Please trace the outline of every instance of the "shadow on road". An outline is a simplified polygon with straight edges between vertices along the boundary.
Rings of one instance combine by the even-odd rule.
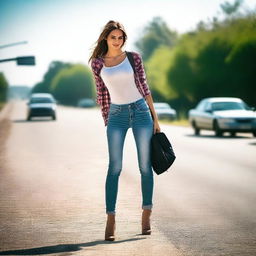
[[[39,122],[46,122],[47,120],[47,122],[51,121],[55,121],[56,120],[48,119],[34,119],[29,121],[25,119],[21,119],[17,120],[12,120],[12,122],[17,123],[24,123]]]
[[[27,249],[14,250],[4,251],[0,251],[0,255],[40,255],[56,253],[75,252],[83,249],[83,247],[89,247],[98,245],[103,244],[116,244],[120,243],[129,242],[146,239],[147,238],[132,238],[130,239],[122,240],[111,242],[106,241],[102,240],[98,240],[86,243],[76,244],[62,244],[50,246],[42,247]]]
[[[220,139],[253,139],[253,137],[243,136],[237,136],[239,135],[234,136],[230,136],[226,135],[225,137],[225,135],[220,137],[216,137],[215,135],[199,135],[189,134],[184,135],[187,137],[202,138]]]

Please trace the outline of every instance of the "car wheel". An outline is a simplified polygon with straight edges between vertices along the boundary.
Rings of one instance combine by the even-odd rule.
[[[233,137],[237,136],[236,135],[236,132],[230,132],[230,136]]]
[[[252,131],[254,132],[252,133],[255,138],[256,136],[256,131]]]
[[[214,120],[213,127],[213,128],[215,132],[215,136],[220,137],[224,134],[223,133],[220,129],[217,121],[218,120]]]
[[[53,115],[52,118],[52,120],[56,120],[56,115]]]
[[[197,126],[195,121],[193,121],[192,124],[192,126],[194,130],[195,135],[200,135],[200,130]]]
[[[27,119],[27,121],[30,121],[31,120],[31,116],[28,116]]]

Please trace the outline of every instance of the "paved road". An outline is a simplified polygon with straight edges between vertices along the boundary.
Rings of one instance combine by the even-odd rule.
[[[131,132],[128,133],[125,145],[123,172],[120,179],[120,188],[118,197],[117,232],[117,241],[113,243],[103,241],[105,221],[104,206],[104,186],[107,163],[105,129],[98,110],[90,110],[59,107],[58,120],[55,122],[50,120],[25,122],[25,102],[13,103],[8,119],[1,123],[0,176],[0,255],[174,255],[240,255],[247,256],[256,255],[256,206],[255,202],[256,194],[256,140],[249,135],[242,135],[236,138],[215,138],[211,132],[204,132],[202,137],[193,136],[191,129],[187,128],[161,125],[172,142],[178,157],[173,167],[168,173],[155,177],[154,212],[152,219],[153,233],[151,237],[140,236],[140,182],[135,147]]]

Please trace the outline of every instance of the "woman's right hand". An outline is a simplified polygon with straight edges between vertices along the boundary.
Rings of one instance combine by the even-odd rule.
[[[161,130],[158,120],[155,120],[154,123],[154,134],[157,133],[161,132]]]

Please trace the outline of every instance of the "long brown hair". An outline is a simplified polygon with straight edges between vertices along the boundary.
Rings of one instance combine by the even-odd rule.
[[[90,58],[89,59],[89,63],[93,58],[97,58],[102,57],[107,53],[108,49],[107,41],[106,40],[108,36],[113,30],[118,29],[122,31],[123,33],[123,39],[124,41],[122,46],[123,46],[127,38],[127,36],[124,28],[123,25],[118,22],[111,20],[105,25],[105,26],[96,43],[96,47],[94,49]]]

